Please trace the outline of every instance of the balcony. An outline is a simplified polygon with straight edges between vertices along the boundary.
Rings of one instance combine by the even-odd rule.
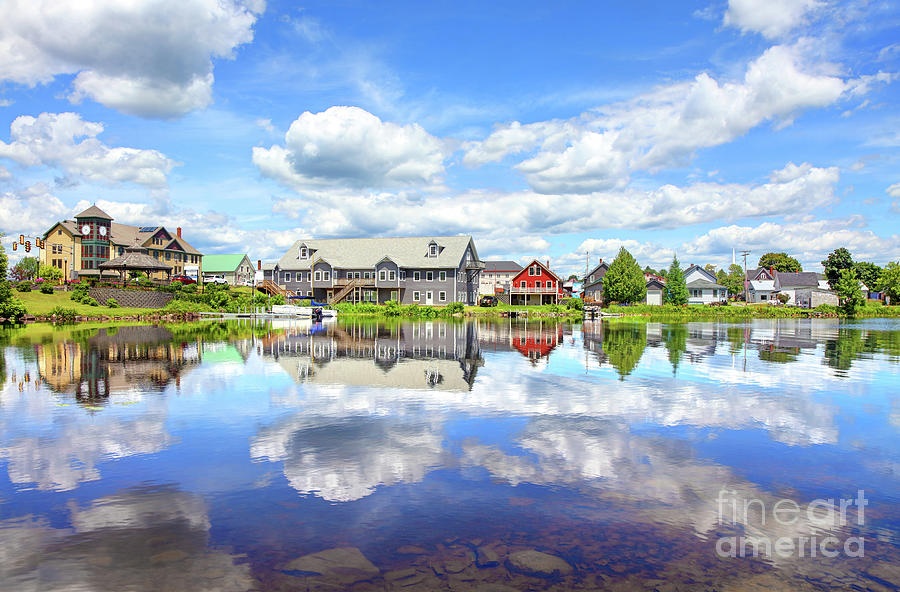
[[[556,286],[552,287],[531,287],[511,286],[509,289],[509,293],[516,294],[554,294],[558,293],[558,289]]]
[[[333,284],[335,288],[345,287],[353,281],[355,286],[362,287],[375,287],[375,278],[340,278],[334,280]]]

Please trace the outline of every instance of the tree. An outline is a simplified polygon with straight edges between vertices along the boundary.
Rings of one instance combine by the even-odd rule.
[[[857,276],[866,286],[870,291],[876,291],[882,271],[882,268],[874,263],[861,261],[854,264],[853,269]]]
[[[665,295],[665,300],[667,304],[682,305],[688,304],[688,292],[684,274],[680,266],[676,255],[673,259],[667,274],[667,279]]]
[[[54,266],[50,265],[40,265],[38,275],[42,279],[53,282],[57,282],[63,278],[62,270]]]
[[[648,265],[644,269],[644,273],[647,274],[654,275],[658,275],[658,272]]]
[[[570,274],[567,279],[567,281],[578,281],[578,276],[575,274]]]
[[[13,319],[18,318],[24,315],[26,311],[22,302],[14,296],[10,284],[7,280],[7,271],[8,259],[4,247],[0,243],[0,317],[8,319]],[[1,232],[0,239],[4,236]]]
[[[623,246],[611,264],[604,278],[604,299],[608,302],[630,303],[643,302],[646,297],[646,284],[643,272],[634,258]]]
[[[767,253],[759,259],[758,267],[769,269],[772,268],[780,272],[802,272],[802,264],[796,259],[783,252],[777,253]]]
[[[885,267],[880,275],[879,281],[877,285],[877,289],[885,293],[889,298],[892,305],[900,304],[900,262],[890,262]]]
[[[853,262],[851,254],[847,249],[842,247],[835,250],[824,260],[821,262],[825,270],[825,274],[830,287],[836,290],[836,285],[841,277],[841,270],[848,270],[853,268]]]
[[[712,273],[712,274],[716,274],[716,266],[712,264],[705,264],[704,269]]]
[[[732,264],[729,268],[729,272],[722,277],[718,277],[718,282],[727,288],[729,294],[735,296],[743,293],[744,289],[744,271],[738,264]]]
[[[833,284],[833,288],[839,296],[840,301],[845,313],[853,315],[859,308],[865,304],[865,296],[860,287],[859,279],[856,274],[852,269],[843,269],[840,273],[840,278]]]
[[[16,281],[27,280],[33,280],[37,277],[39,269],[39,259],[36,257],[23,257],[12,269],[10,274],[12,279]]]

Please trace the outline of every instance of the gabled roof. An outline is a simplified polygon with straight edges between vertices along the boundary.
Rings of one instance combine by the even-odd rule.
[[[606,274],[610,266],[606,262],[601,260],[601,262],[588,272],[584,279],[584,283],[585,287],[593,285],[602,281]],[[589,281],[590,276],[595,275],[595,280],[593,282]]]
[[[747,280],[759,280],[764,273],[769,279],[773,279],[771,270],[767,268],[760,267],[755,269],[748,269],[746,273]]]
[[[794,287],[818,287],[819,283],[818,274],[814,272],[776,272],[775,284],[777,288]]]
[[[693,264],[686,268],[683,272],[685,277],[694,272],[694,271],[698,271],[706,277],[709,282],[716,283],[717,279],[714,273],[698,265]]]
[[[112,220],[113,218],[106,213],[95,205],[92,205],[81,213],[76,215],[76,219],[79,218],[97,218],[101,219]]]
[[[647,281],[646,286],[647,289],[651,289],[651,288],[663,290],[666,289],[665,285],[660,280],[655,278],[652,278]]]
[[[556,279],[558,283],[562,281],[548,266],[536,259],[533,260],[525,266],[520,271],[513,279],[517,278],[527,271],[531,266],[536,264],[555,279]]]
[[[459,268],[467,248],[471,247],[474,258],[479,260],[471,236],[428,236],[423,237],[371,238],[319,239],[304,239],[296,241],[278,262],[278,267],[283,270],[309,270],[312,262],[324,259],[335,269],[371,269],[387,255],[402,268]],[[300,245],[305,245],[315,253],[308,259],[298,259]],[[441,246],[438,256],[428,257],[428,246],[432,241]]]
[[[249,259],[246,254],[220,254],[216,255],[204,255],[202,268],[204,273],[228,273],[235,272],[246,258],[249,264]]]
[[[182,238],[168,232],[163,226],[141,227],[111,222],[110,227],[110,241],[112,245],[119,247],[131,247],[137,244],[149,247],[148,243],[156,233],[162,230],[185,252],[190,254],[201,255],[201,253]],[[76,220],[65,220],[54,224],[42,237],[47,237],[58,224],[75,236],[80,236],[77,225]],[[146,228],[150,230],[142,232]]]
[[[727,289],[721,285],[716,282],[712,282],[707,280],[694,280],[686,284],[686,287],[690,289]]]
[[[514,261],[502,260],[484,260],[485,265],[484,272],[517,272],[521,270],[522,266]]]

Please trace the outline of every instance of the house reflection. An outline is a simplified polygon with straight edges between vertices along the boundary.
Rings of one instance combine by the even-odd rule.
[[[174,341],[172,333],[165,328],[153,326],[126,326],[100,329],[94,336],[82,341],[63,341],[55,343],[34,345],[40,375],[51,390],[57,393],[74,395],[78,402],[93,405],[103,403],[111,394],[162,389],[173,381],[178,385],[183,374],[200,363],[200,348],[197,342]]]
[[[530,360],[534,365],[540,360],[549,358],[552,351],[562,344],[566,334],[571,334],[571,327],[557,322],[517,322],[497,323],[483,322],[478,325],[479,340],[484,348],[489,348],[494,351],[517,351]]]
[[[273,359],[298,382],[308,383],[446,390],[471,390],[479,366],[483,365],[476,325],[422,321],[385,325],[366,322],[303,326],[263,339],[261,352],[263,356]]]

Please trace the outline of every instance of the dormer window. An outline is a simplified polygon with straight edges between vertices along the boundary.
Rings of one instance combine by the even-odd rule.
[[[308,250],[306,246],[301,246],[299,250],[299,259],[307,259],[308,257]]]
[[[438,245],[435,243],[431,243],[429,246],[429,256],[432,257],[436,257],[438,254]]]

